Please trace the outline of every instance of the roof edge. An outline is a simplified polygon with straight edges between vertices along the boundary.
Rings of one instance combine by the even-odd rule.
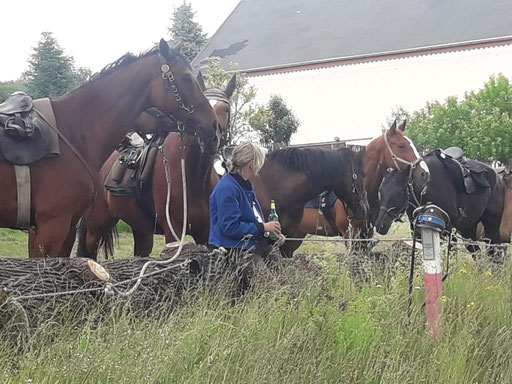
[[[502,37],[489,39],[481,39],[463,42],[444,44],[407,49],[403,50],[387,51],[370,54],[357,55],[333,58],[296,63],[247,69],[240,69],[240,71],[245,73],[250,76],[256,76],[313,69],[346,65],[368,62],[388,60],[398,58],[427,55],[440,53],[501,46],[512,44],[512,36],[506,36]]]

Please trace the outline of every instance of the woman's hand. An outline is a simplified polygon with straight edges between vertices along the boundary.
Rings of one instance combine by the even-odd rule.
[[[268,222],[263,224],[264,226],[264,231],[266,232],[273,233],[277,236],[279,237],[281,234],[281,227],[279,222],[273,221],[272,222]]]
[[[281,233],[280,235],[279,233],[278,245],[279,247],[283,246],[286,240],[285,236]]]

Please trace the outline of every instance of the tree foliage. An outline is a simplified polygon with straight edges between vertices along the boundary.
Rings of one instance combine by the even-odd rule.
[[[59,45],[57,41],[49,31],[44,31],[41,35],[41,39],[33,50],[29,60],[29,69],[23,74],[27,84],[27,89],[31,96],[35,98],[58,96],[62,95],[78,86],[90,77],[90,70],[82,68],[75,70],[73,57],[65,55],[63,50]]]
[[[422,109],[411,114],[408,134],[422,149],[427,150],[452,146],[458,146],[464,149],[466,156],[486,162],[499,161],[504,164],[512,165],[512,89],[508,78],[500,74],[492,77],[479,91],[466,93],[463,99],[459,101],[454,97],[447,98],[445,102],[430,102]]]
[[[250,85],[247,77],[244,73],[237,72],[237,78],[236,87],[231,99],[231,139],[232,143],[238,143],[242,141],[258,140],[258,132],[251,126],[251,122],[264,119],[267,113],[264,107],[259,106],[255,103],[255,99],[257,90],[254,86]],[[208,72],[204,75],[206,82],[209,87],[217,87],[223,89],[226,83],[232,77],[232,72],[225,71],[217,60],[211,59],[208,66]]]
[[[12,81],[0,82],[0,103],[4,101],[10,94],[16,91],[22,91],[26,92],[27,90],[26,84],[24,81],[20,80],[15,80],[17,81]]]
[[[268,148],[284,147],[290,144],[292,134],[296,132],[300,124],[299,120],[287,106],[281,95],[272,95],[265,107],[264,112],[251,118],[251,125],[260,132],[260,140],[263,145]]]
[[[207,41],[207,37],[202,30],[202,26],[193,20],[195,14],[190,3],[184,1],[182,5],[174,9],[172,17],[171,16],[172,26],[168,30],[171,36],[171,43],[175,45],[179,43],[183,43],[182,53],[189,61],[193,60],[205,45]]]

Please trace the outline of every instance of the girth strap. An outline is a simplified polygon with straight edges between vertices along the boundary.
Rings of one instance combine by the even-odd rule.
[[[14,165],[15,175],[16,179],[17,197],[17,220],[16,224],[17,228],[24,229],[28,229],[30,225],[31,201],[31,189],[30,170],[29,166],[25,165],[22,166],[18,165]]]

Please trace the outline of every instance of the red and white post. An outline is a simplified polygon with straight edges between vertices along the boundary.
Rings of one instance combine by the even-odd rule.
[[[442,262],[440,246],[440,236],[438,231],[426,228],[422,228],[421,232],[423,251],[423,263],[425,283],[426,312],[430,329],[435,339],[440,339],[440,321],[442,314],[442,304],[441,299],[443,294],[442,289]]]
[[[436,339],[440,339],[440,322],[442,314],[442,264],[440,238],[440,234],[446,227],[446,223],[449,219],[448,215],[441,209],[434,205],[428,205],[418,209],[421,211],[416,224],[421,230],[425,284],[426,313],[430,330]]]

